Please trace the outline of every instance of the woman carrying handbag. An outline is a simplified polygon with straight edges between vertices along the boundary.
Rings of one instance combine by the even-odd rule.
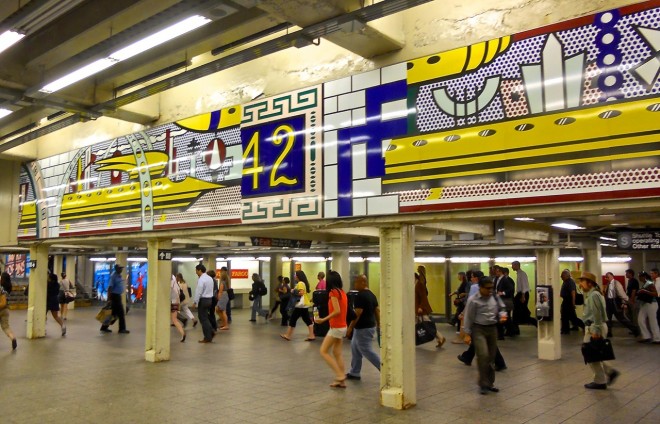
[[[583,320],[585,324],[584,344],[589,344],[595,341],[601,341],[603,337],[608,331],[605,300],[596,281],[596,277],[593,273],[583,272],[578,281],[579,284],[584,294],[585,300]],[[589,362],[589,364],[594,373],[594,377],[593,382],[584,385],[586,389],[606,390],[608,385],[613,384],[615,380],[620,374],[618,371],[612,368],[604,361],[590,362],[585,356],[585,362]]]

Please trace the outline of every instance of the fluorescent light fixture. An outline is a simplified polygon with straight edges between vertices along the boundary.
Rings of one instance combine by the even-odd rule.
[[[355,263],[364,262],[365,259],[362,257],[349,257],[349,263]]]
[[[227,257],[226,259],[229,261],[248,262],[258,260],[254,257]]]
[[[102,71],[114,65],[119,62],[130,58],[141,53],[211,22],[211,20],[202,16],[197,15],[187,18],[160,31],[144,38],[103,58],[76,70],[65,76],[42,87],[39,91],[49,94],[90,76]]]
[[[581,230],[585,229],[585,228],[582,223],[572,220],[561,220],[551,224],[552,227],[559,228],[567,230]]]
[[[374,262],[379,263],[380,261],[380,257],[367,257],[366,260],[370,262]]]
[[[323,257],[294,257],[291,259],[295,262],[325,262],[327,258]]]
[[[109,59],[117,61],[122,61],[132,57],[182,35],[206,24],[212,21],[202,16],[196,15],[183,20],[160,31],[144,38],[109,55]]]
[[[515,261],[517,261],[521,263],[527,263],[534,262],[536,261],[536,257],[497,257],[493,260],[497,263],[511,263]]]
[[[12,30],[8,30],[0,35],[0,52],[5,50],[22,39],[25,35]]]
[[[491,261],[489,257],[452,257],[451,259],[450,257],[450,262],[455,263],[469,263],[467,264],[476,263],[482,263]]]
[[[13,111],[7,109],[1,108],[0,109],[0,119],[12,113]]]
[[[625,257],[601,257],[601,262],[606,263],[627,263],[631,261],[631,257],[627,256]]]
[[[177,262],[198,262],[203,260],[202,258],[186,257],[172,257],[172,259],[170,260]]]
[[[269,257],[257,257],[256,260],[261,261],[269,262],[272,259]]]
[[[146,262],[149,260],[145,257],[130,257],[125,260],[128,262]]]
[[[615,238],[608,237],[602,236],[601,235],[600,240],[611,241],[617,241],[617,239]]]
[[[105,258],[103,257],[95,257],[88,259],[93,262],[112,262],[116,261],[116,258],[112,257]]]
[[[580,262],[584,261],[584,258],[582,257],[574,257],[568,256],[564,257],[560,256],[559,258],[558,256],[558,260],[562,262]]]
[[[444,263],[446,262],[446,258],[444,257],[415,257],[414,260],[415,263]]]
[[[534,218],[526,217],[517,217],[513,220],[526,222],[529,221],[535,221],[535,219]]]

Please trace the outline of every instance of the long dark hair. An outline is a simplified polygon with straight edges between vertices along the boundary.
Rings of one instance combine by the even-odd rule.
[[[301,270],[298,270],[294,272],[298,280],[304,282],[304,283],[306,287],[306,292],[309,293],[310,291],[310,285],[307,278],[305,273]]]
[[[10,276],[7,272],[3,272],[0,276],[0,282],[3,289],[9,294],[11,294],[12,289],[12,285]]]
[[[343,287],[343,283],[341,277],[339,273],[331,270],[328,274],[326,280],[326,290],[329,292],[335,290],[341,291]]]

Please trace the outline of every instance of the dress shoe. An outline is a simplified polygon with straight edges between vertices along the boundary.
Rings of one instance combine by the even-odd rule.
[[[200,340],[199,339],[198,343],[202,343],[204,344],[209,343],[213,343],[209,340],[204,339]]]
[[[605,390],[607,389],[607,385],[605,384],[600,384],[593,382],[591,383],[585,384],[584,387],[588,389],[601,390]]]
[[[463,356],[459,354],[456,358],[467,366],[471,366],[471,362],[469,362],[462,357]]]
[[[492,392],[497,393],[499,392],[499,388],[492,386],[487,389]]]
[[[642,343],[649,344],[651,343],[651,339],[650,338],[648,339],[643,339],[637,340],[638,343]]]
[[[193,323],[193,328],[195,328],[198,323],[198,320],[194,320]]]
[[[256,322],[256,319],[251,319],[248,321],[252,322]]]
[[[347,373],[346,375],[346,379],[353,380],[361,380],[361,377],[359,376],[355,376]]]
[[[620,375],[620,374],[621,373],[616,370],[612,370],[612,371],[608,376],[607,386],[608,385],[612,385]]]
[[[103,328],[103,326],[100,330],[101,332],[112,333],[112,330],[108,328]]]
[[[14,339],[12,339],[12,350],[16,350],[17,348],[17,341],[14,337]]]
[[[498,372],[506,370],[508,368],[505,364],[504,366],[496,366],[495,365],[494,370]]]
[[[480,390],[480,394],[485,395],[489,393],[489,388],[485,387],[481,387]]]
[[[129,334],[130,332],[130,331],[125,329],[123,330],[119,330],[118,333],[123,334]]]

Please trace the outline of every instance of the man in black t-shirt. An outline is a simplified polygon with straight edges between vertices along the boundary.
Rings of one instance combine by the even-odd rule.
[[[347,337],[351,338],[351,345],[352,357],[350,370],[346,376],[348,379],[359,380],[363,356],[379,370],[381,364],[379,354],[374,351],[373,346],[373,340],[374,336],[380,327],[380,312],[376,296],[370,291],[367,284],[367,280],[365,275],[359,275],[356,279],[354,284],[355,288],[358,292],[354,301],[354,307],[356,318],[350,322],[347,331]]]
[[[627,283],[626,288],[626,293],[629,299],[629,306],[626,311],[628,317],[633,323],[638,328],[638,321],[637,317],[639,312],[639,305],[636,301],[636,297],[637,293],[640,289],[639,282],[635,277],[635,271],[632,269],[627,269],[626,272]]]
[[[563,281],[560,291],[560,296],[562,299],[560,310],[561,314],[561,334],[569,334],[571,329],[571,324],[573,325],[573,329],[580,328],[584,329],[584,323],[577,317],[575,309],[576,305],[576,286],[575,282],[571,277],[570,270],[566,269],[561,273],[561,278]]]

